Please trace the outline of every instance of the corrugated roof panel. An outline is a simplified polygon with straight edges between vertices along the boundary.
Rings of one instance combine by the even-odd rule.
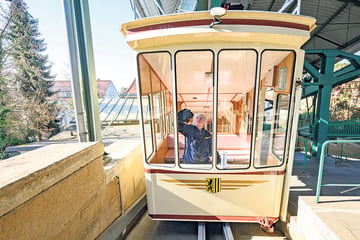
[[[301,0],[301,5],[300,14],[306,16],[310,16],[317,19],[317,27],[313,32],[314,38],[307,42],[303,47],[305,49],[316,49],[335,48],[353,53],[360,50],[360,38],[359,34],[360,30],[360,6],[359,1],[331,0]],[[253,0],[252,4],[250,5],[249,10],[258,11],[268,11],[277,12],[282,7],[286,0]],[[181,1],[179,0],[160,0],[164,10],[168,14],[175,13]],[[137,0],[142,4],[150,4],[145,8],[153,8],[155,5],[153,0]],[[156,11],[154,9],[151,15],[145,15],[147,16],[155,16]],[[297,0],[294,0],[294,4],[297,4]]]
[[[128,115],[126,120],[129,121],[134,121],[138,120],[138,111],[139,111],[138,107],[138,103],[137,99],[134,99],[134,100],[129,111]]]
[[[269,7],[270,6],[272,1],[271,0],[263,1],[256,1],[256,0],[250,5],[249,10],[266,11],[268,11]]]
[[[160,12],[155,4],[153,0],[137,0],[136,2],[136,6],[138,11],[142,18],[147,17],[156,16],[160,15]]]
[[[127,117],[129,113],[129,111],[133,103],[134,99],[132,98],[133,99],[128,98],[125,103],[122,107],[120,112],[119,113],[116,118],[116,121],[126,121],[127,119]]]
[[[111,100],[103,109],[100,113],[100,120],[103,121],[111,121],[111,119],[109,119],[109,115],[113,112],[113,109],[117,106],[121,105],[121,101],[123,101],[123,99],[111,99]]]
[[[316,7],[316,11],[313,10],[313,11],[308,12],[304,10],[303,13],[304,14],[313,14],[314,16],[317,20],[318,25],[325,23],[331,15],[333,15],[339,9],[343,9],[344,6],[348,6],[346,5],[348,4],[334,0],[331,0],[327,1],[323,1],[319,2],[319,6],[314,6],[315,9]],[[344,10],[340,11],[343,12]]]
[[[171,14],[175,12],[178,7],[180,3],[180,0],[162,0],[160,1],[163,9],[166,14]]]

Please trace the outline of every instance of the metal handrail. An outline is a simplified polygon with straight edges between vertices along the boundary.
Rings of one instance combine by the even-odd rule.
[[[343,155],[343,142],[341,145],[340,161],[341,163],[342,161],[343,156],[348,157],[360,156],[359,154],[351,155]],[[355,140],[357,139],[360,140],[359,138],[360,138],[360,136],[358,137],[347,137],[346,140],[355,139]]]
[[[328,129],[327,136],[332,136],[339,137],[337,136],[350,137],[355,137],[359,136],[360,132],[360,119],[350,119],[352,120],[338,121],[330,121],[328,124]]]
[[[317,185],[316,192],[316,203],[319,203],[319,201],[321,186],[347,186],[351,187],[358,186],[360,187],[360,183],[358,184],[342,184],[334,183],[322,184],[322,177],[324,164],[325,154],[325,146],[331,143],[360,143],[360,140],[326,140],[322,146],[320,158],[319,168]]]

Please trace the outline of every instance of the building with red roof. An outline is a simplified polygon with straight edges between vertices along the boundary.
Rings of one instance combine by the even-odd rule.
[[[57,119],[57,123],[62,126],[66,127],[75,123],[75,116],[72,101],[72,90],[71,81],[67,80],[57,80],[53,82],[52,91],[56,92],[57,100],[57,104],[60,110]],[[99,101],[103,99],[119,99],[119,95],[112,81],[110,80],[97,80],[97,90]]]

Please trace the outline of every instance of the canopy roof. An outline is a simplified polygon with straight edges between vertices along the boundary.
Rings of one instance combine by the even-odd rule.
[[[315,17],[317,21],[317,27],[311,34],[311,38],[303,45],[302,49],[336,49],[351,53],[357,53],[360,49],[360,0],[301,0],[300,10],[299,8],[300,15]],[[136,0],[136,13],[138,18],[142,18],[147,17],[182,12],[184,6],[188,7],[193,3],[197,3],[197,10],[207,10],[207,1],[179,0],[160,0],[156,1],[150,0]],[[285,2],[291,2],[291,0],[229,0],[225,2],[233,4],[242,4],[244,10],[266,11],[277,12],[283,7]],[[292,13],[298,1],[294,0],[284,12]],[[305,56],[309,62],[316,62],[318,56],[314,55]],[[213,5],[219,2],[225,1],[216,1],[211,1]],[[204,9],[199,9],[200,5]]]

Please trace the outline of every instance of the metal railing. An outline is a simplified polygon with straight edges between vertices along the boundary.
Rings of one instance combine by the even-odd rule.
[[[328,131],[327,136],[340,137],[338,136],[347,137],[355,137],[360,135],[360,119],[350,119],[352,120],[338,121],[330,121],[328,124]]]
[[[342,138],[349,137],[355,137],[360,136],[360,119],[350,119],[352,120],[336,121],[330,121],[328,122],[328,126],[327,137],[344,137]],[[298,129],[298,133],[302,136],[312,138],[314,134],[314,126],[310,126],[306,125],[302,126],[299,125]]]
[[[345,157],[360,157],[360,154],[344,154],[344,143],[341,143],[340,152],[339,159],[340,157],[340,162],[342,162],[344,156]],[[345,137],[344,140],[360,140],[360,136],[356,137]],[[329,151],[330,143],[327,147],[327,155],[329,155]]]
[[[326,140],[322,146],[320,158],[319,168],[317,185],[316,192],[316,203],[319,203],[320,192],[321,190],[321,186],[343,186],[356,187],[360,187],[360,183],[358,184],[348,184],[332,183],[322,184],[322,177],[324,164],[325,156],[325,148],[328,144],[333,143],[360,143],[360,140],[328,140],[327,142]]]
[[[305,172],[306,163],[307,161],[308,149],[308,140],[306,139],[296,139],[297,142],[304,142],[304,160],[302,164],[303,164],[302,174],[303,173]],[[294,163],[294,165],[298,165],[300,163]]]

